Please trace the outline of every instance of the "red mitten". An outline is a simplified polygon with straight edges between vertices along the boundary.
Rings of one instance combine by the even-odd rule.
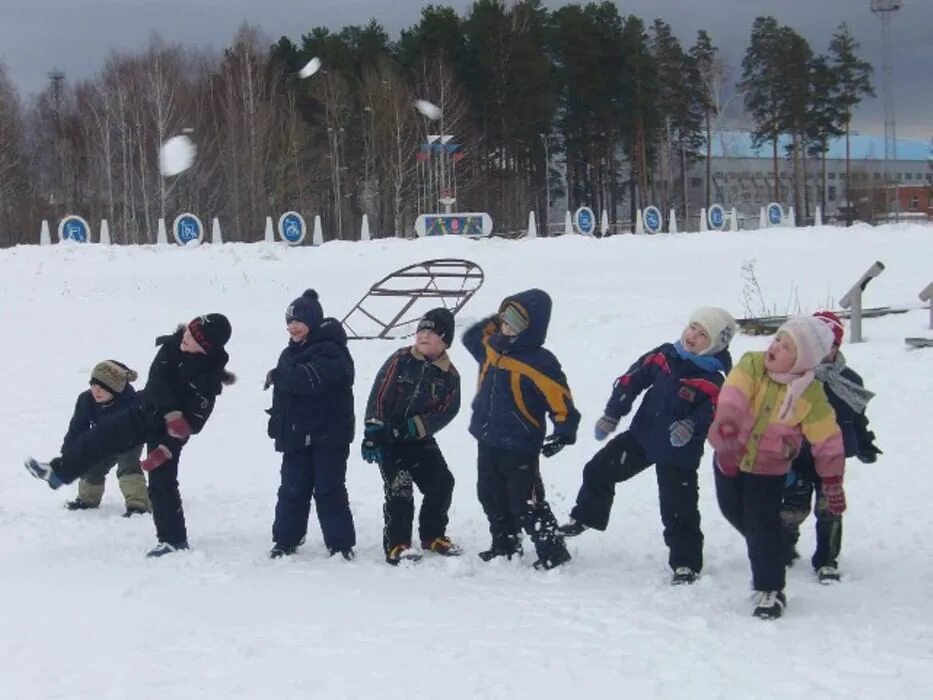
[[[173,455],[169,449],[164,445],[160,445],[153,450],[149,452],[146,458],[140,462],[140,467],[145,471],[149,472],[159,467],[171,459]]]
[[[846,501],[841,475],[834,477],[829,477],[822,480],[822,492],[825,499],[829,511],[834,515],[842,515],[846,509]]]
[[[179,440],[185,440],[191,436],[192,432],[192,428],[181,411],[172,411],[164,415],[167,431],[170,436]]]
[[[733,478],[738,476],[740,472],[739,465],[740,457],[743,447],[737,436],[739,431],[736,426],[730,423],[723,423],[713,426],[716,438],[710,441],[716,449],[714,463],[721,473],[728,477]]]

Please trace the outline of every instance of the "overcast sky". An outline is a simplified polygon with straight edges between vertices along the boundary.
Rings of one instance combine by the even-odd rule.
[[[375,17],[395,39],[399,30],[415,23],[425,2],[415,0],[0,0],[0,59],[25,97],[42,89],[53,66],[65,71],[69,78],[89,78],[98,72],[110,50],[133,50],[145,47],[151,32],[156,31],[168,41],[220,50],[229,44],[240,23],[247,22],[264,28],[272,42],[284,34],[297,42],[302,34],[321,24],[336,29],[348,24],[364,24]],[[706,29],[733,67],[737,78],[754,17],[768,13],[805,36],[815,52],[826,52],[831,35],[840,21],[846,21],[862,46],[863,55],[876,66],[876,90],[881,96],[881,21],[869,11],[870,0],[624,0],[619,3],[621,13],[639,15],[649,22],[659,16],[670,24],[687,48],[700,28]],[[893,18],[896,108],[898,136],[931,139],[933,131],[933,0],[903,0],[903,7]],[[865,133],[883,133],[883,113],[880,99],[867,101],[857,115],[854,127]],[[447,4],[462,12],[471,4],[468,0],[455,0],[445,3],[435,0],[434,4]],[[567,3],[551,1],[544,3],[553,9]]]

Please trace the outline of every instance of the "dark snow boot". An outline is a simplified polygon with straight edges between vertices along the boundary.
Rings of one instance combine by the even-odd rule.
[[[65,508],[71,511],[87,510],[92,509],[97,509],[98,506],[93,505],[84,501],[79,498],[75,498],[75,499],[71,501],[67,501],[65,504]]]
[[[297,547],[293,546],[286,546],[275,544],[269,553],[269,558],[276,559],[295,554]]]
[[[498,557],[506,557],[509,561],[514,556],[521,557],[523,554],[523,550],[520,537],[517,535],[502,535],[494,538],[492,543],[489,549],[479,552],[478,555],[483,561],[487,562]]]
[[[588,526],[579,521],[571,519],[566,523],[557,527],[557,534],[563,537],[574,537],[578,536],[588,529]]]
[[[146,554],[146,558],[159,558],[168,554],[188,550],[189,546],[187,542],[183,542],[175,544],[165,542],[161,542]]]
[[[698,578],[698,574],[689,567],[677,567],[674,572],[671,579],[671,585],[686,585],[693,584]]]
[[[819,583],[826,585],[831,585],[840,581],[841,579],[841,575],[835,565],[826,565],[821,567],[815,572],[817,576]]]
[[[55,473],[51,463],[41,462],[31,457],[25,459],[24,466],[31,475],[38,479],[46,481],[51,489],[59,489],[64,483]]]
[[[353,549],[349,547],[343,549],[331,548],[329,550],[331,557],[339,554],[343,559],[347,561],[351,561],[355,559],[355,554]]]

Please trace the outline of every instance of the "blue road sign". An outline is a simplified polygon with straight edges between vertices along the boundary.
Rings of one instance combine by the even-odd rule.
[[[90,228],[88,222],[80,216],[74,215],[67,215],[60,221],[58,232],[60,241],[68,240],[80,243],[85,243],[90,241]]]
[[[660,210],[656,207],[652,205],[645,208],[643,212],[644,228],[651,233],[659,233],[662,228],[663,221]]]
[[[298,212],[292,211],[288,211],[281,215],[278,222],[278,230],[280,238],[285,242],[291,245],[297,245],[303,242],[307,233],[307,227],[304,219]]]
[[[173,226],[173,232],[176,242],[180,245],[184,246],[193,243],[198,243],[202,242],[204,235],[204,228],[200,220],[196,215],[189,213],[184,213],[176,217]]]

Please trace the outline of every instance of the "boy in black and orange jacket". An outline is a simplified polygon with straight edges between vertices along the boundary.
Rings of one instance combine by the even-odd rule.
[[[479,555],[484,560],[521,553],[520,528],[528,532],[539,556],[534,568],[550,569],[570,561],[570,556],[557,530],[557,523],[545,498],[539,472],[539,454],[550,457],[575,441],[580,418],[559,362],[544,346],[552,305],[550,297],[543,290],[531,289],[507,298],[501,303],[499,313],[471,327],[464,335],[463,343],[480,364],[478,387],[469,431],[478,441],[478,494],[490,525],[492,547]],[[545,414],[551,417],[555,431],[545,439]]]

